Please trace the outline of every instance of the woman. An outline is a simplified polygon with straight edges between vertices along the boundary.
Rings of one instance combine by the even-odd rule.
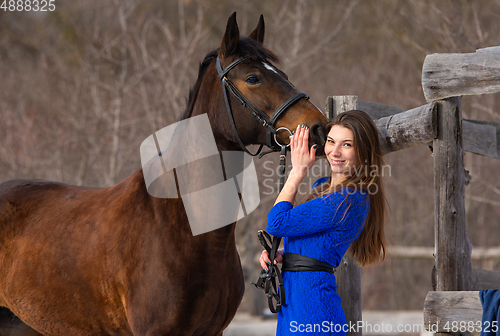
[[[303,203],[294,207],[294,201],[299,185],[315,161],[316,146],[308,148],[309,128],[303,125],[298,127],[290,139],[292,169],[285,184],[268,216],[267,230],[270,234],[284,238],[284,249],[278,252],[275,262],[285,262],[282,269],[285,286],[286,303],[278,314],[277,335],[328,335],[332,334],[345,335],[348,327],[339,296],[336,292],[336,283],[332,268],[337,267],[347,250],[361,266],[379,262],[385,251],[384,223],[385,207],[385,197],[381,179],[382,157],[378,139],[378,130],[369,116],[361,111],[350,111],[338,115],[327,127],[328,134],[325,147],[325,154],[331,168],[331,176],[317,180]],[[266,263],[270,262],[268,253],[264,251],[260,258],[261,267],[267,269]],[[297,267],[308,263],[311,267]]]

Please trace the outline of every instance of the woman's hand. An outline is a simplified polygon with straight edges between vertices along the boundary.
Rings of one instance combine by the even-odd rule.
[[[309,132],[308,127],[303,125],[299,125],[293,135],[290,136],[290,143],[292,167],[284,186],[277,198],[275,204],[283,201],[287,201],[293,204],[300,184],[307,173],[308,169],[310,169],[314,163],[316,151],[316,145],[309,150],[308,144]]]
[[[305,175],[315,162],[316,145],[309,150],[309,128],[303,124],[298,126],[294,134],[290,138],[291,159],[292,163],[292,170],[301,174]]]
[[[263,269],[268,270],[268,266],[267,263],[270,263],[269,253],[265,250],[264,249],[259,259],[260,264]],[[275,259],[274,264],[283,262],[283,258],[282,256],[284,252],[284,250],[282,249],[277,251]]]

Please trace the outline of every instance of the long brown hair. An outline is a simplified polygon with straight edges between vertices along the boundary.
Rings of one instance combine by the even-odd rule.
[[[327,135],[333,126],[337,125],[345,127],[352,131],[354,137],[353,144],[360,166],[355,168],[353,172],[349,172],[345,179],[336,185],[331,185],[331,179],[311,191],[304,201],[307,201],[338,190],[344,187],[353,187],[367,191],[370,203],[368,214],[363,229],[357,239],[350,245],[348,253],[362,266],[379,262],[381,257],[384,261],[386,249],[386,241],[384,233],[384,229],[386,210],[386,199],[382,179],[383,159],[378,138],[379,132],[371,117],[363,111],[352,110],[340,114],[332,121],[325,126]]]

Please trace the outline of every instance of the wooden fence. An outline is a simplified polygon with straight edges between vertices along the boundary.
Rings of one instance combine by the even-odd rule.
[[[429,292],[424,304],[424,326],[432,326],[438,319],[443,327],[443,321],[468,321],[477,322],[481,320],[482,309],[478,294],[479,289],[500,288],[500,272],[496,272],[471,268],[472,250],[466,231],[464,196],[466,177],[463,160],[464,150],[500,160],[500,123],[462,119],[461,96],[487,94],[500,92],[500,46],[478,50],[470,54],[435,54],[427,56],[423,64],[422,87],[428,104],[408,111],[385,105],[359,101],[356,96],[340,96],[328,97],[326,104],[327,118],[332,119],[339,113],[352,109],[359,109],[368,113],[375,121],[381,133],[380,139],[385,154],[421,144],[429,144],[433,149],[435,195],[434,199],[435,247],[430,255],[435,261],[435,292]],[[336,273],[338,289],[348,321],[361,321],[361,304],[360,271],[350,258],[344,257]],[[431,330],[440,334],[446,330]],[[494,252],[498,255],[498,248]]]

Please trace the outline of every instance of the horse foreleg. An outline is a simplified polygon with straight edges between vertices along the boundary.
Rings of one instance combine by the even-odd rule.
[[[34,330],[24,323],[8,309],[0,306],[0,336],[43,336],[43,335]]]

